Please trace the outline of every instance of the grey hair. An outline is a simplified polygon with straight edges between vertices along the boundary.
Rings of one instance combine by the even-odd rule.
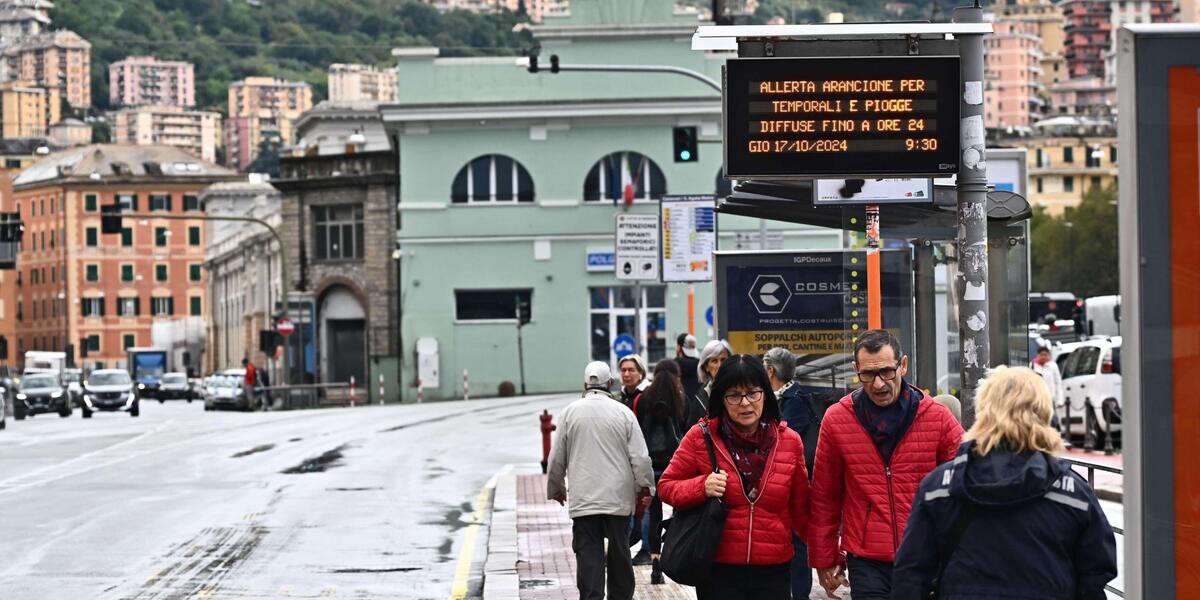
[[[702,385],[708,384],[712,379],[704,368],[707,362],[722,352],[726,352],[729,356],[733,356],[734,352],[727,341],[719,339],[715,339],[707,342],[699,354],[697,370],[699,380]]]
[[[764,367],[772,368],[775,372],[776,378],[785,383],[791,381],[795,372],[796,360],[794,355],[786,349],[781,347],[776,347],[767,351],[763,358]]]

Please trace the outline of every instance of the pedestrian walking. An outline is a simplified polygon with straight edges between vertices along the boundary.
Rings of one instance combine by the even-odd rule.
[[[253,410],[256,405],[257,399],[256,387],[257,383],[257,370],[254,365],[249,359],[244,357],[242,361],[242,365],[245,371],[243,382],[243,390],[247,397],[247,402],[248,410]]]
[[[256,370],[259,381],[259,386],[263,388],[270,388],[270,380],[267,368],[261,370]],[[263,412],[269,410],[272,404],[271,394],[269,390],[264,389],[261,393],[262,408]]]
[[[768,351],[764,356],[763,361],[771,386],[779,400],[781,415],[788,427],[800,435],[804,445],[806,465],[810,465],[814,459],[819,423],[810,395],[804,393],[792,380],[795,368],[795,356],[786,349],[777,347]],[[794,553],[790,569],[792,600],[808,599],[812,585],[812,572],[808,564],[806,540],[793,533],[792,542]]]
[[[961,403],[959,399],[950,394],[940,394],[934,397],[934,401],[947,408],[961,425],[962,420],[961,415]]]
[[[634,592],[634,575],[627,540],[630,519],[639,503],[647,502],[654,492],[653,475],[650,460],[641,430],[632,413],[617,403],[609,391],[613,382],[607,363],[597,361],[587,365],[584,374],[584,396],[566,407],[561,414],[548,465],[547,496],[561,504],[567,503],[572,521],[572,545],[577,561],[576,581],[580,600],[604,600],[619,600],[631,600]]]
[[[684,392],[684,399],[692,399],[701,388],[698,376],[699,352],[697,348],[697,341],[695,337],[687,333],[681,333],[676,339],[676,356],[674,360],[679,365]]]
[[[923,478],[939,464],[954,459],[963,431],[949,410],[903,379],[909,363],[896,337],[886,330],[870,330],[859,336],[854,345],[854,369],[862,385],[827,410],[821,423],[814,467],[812,509],[809,542],[809,562],[818,572],[819,583],[831,598],[839,598],[835,590],[846,583],[846,568],[854,600],[886,600],[891,594],[892,566],[917,488]]]
[[[709,415],[709,394],[716,375],[725,360],[729,358],[733,353],[732,349],[726,340],[709,340],[700,352],[697,362],[696,370],[700,387],[693,396],[686,398],[685,413],[685,422],[690,426]]]
[[[792,535],[805,536],[808,520],[809,484],[801,437],[781,422],[779,405],[761,362],[752,356],[734,355],[725,360],[712,383],[708,417],[704,423],[712,437],[719,472],[713,472],[701,423],[691,426],[659,482],[663,500],[679,511],[702,504],[707,497],[721,497],[727,508],[726,521],[708,581],[696,587],[698,600],[784,600],[790,597],[790,564],[793,554]]]
[[[1037,350],[1036,356],[1030,365],[1031,369],[1042,378],[1049,392],[1053,407],[1052,416],[1052,425],[1057,429],[1061,429],[1061,424],[1057,413],[1065,407],[1065,392],[1061,372],[1056,362],[1052,360],[1050,348],[1041,344]]]
[[[678,364],[672,360],[663,360],[656,365],[652,382],[642,395],[639,402],[638,419],[648,450],[656,484],[669,463],[679,445],[684,429],[682,422],[683,408],[683,391]],[[664,580],[660,567],[663,511],[661,497],[655,494],[642,520],[642,547],[634,558],[634,565],[640,564],[639,556],[644,555],[651,566],[651,584],[663,584]]]
[[[926,600],[935,591],[938,598],[950,600],[979,598],[1105,600],[1105,585],[1117,575],[1115,536],[1091,487],[1065,461],[1054,456],[1064,450],[1060,434],[1050,424],[1052,402],[1041,375],[1022,367],[996,367],[977,389],[977,418],[952,462],[938,467],[922,480],[895,562],[892,600]]]
[[[644,359],[638,354],[630,354],[618,359],[618,371],[620,376],[621,386],[617,398],[624,405],[636,412],[637,399],[649,385],[647,378],[647,368]]]

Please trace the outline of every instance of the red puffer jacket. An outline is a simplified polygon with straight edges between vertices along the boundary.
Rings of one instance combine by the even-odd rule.
[[[841,551],[872,560],[892,562],[905,528],[916,491],[922,479],[938,465],[954,458],[964,432],[949,410],[926,396],[919,401],[915,417],[893,452],[890,467],[885,465],[879,452],[855,413],[852,396],[848,394],[826,412],[820,430],[814,468],[812,507],[809,534],[809,564],[815,568],[829,568],[841,562]],[[839,528],[842,534],[840,548],[838,542]]]
[[[763,491],[753,504],[748,501],[731,456],[717,432],[718,419],[709,419],[719,468],[729,474],[723,498],[728,508],[726,524],[715,559],[717,563],[736,564],[775,565],[789,562],[793,556],[792,531],[804,537],[808,522],[809,486],[801,437],[781,422],[778,426],[778,436],[763,475]],[[698,423],[687,432],[658,484],[658,492],[663,501],[678,509],[687,509],[705,501],[704,482],[711,468],[703,433]]]

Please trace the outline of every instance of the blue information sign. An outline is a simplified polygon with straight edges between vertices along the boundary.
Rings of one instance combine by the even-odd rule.
[[[633,337],[627,334],[622,334],[613,339],[612,348],[617,357],[620,358],[636,352],[636,343]]]

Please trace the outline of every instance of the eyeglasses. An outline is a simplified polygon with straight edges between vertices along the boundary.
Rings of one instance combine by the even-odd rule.
[[[724,402],[730,406],[737,406],[742,404],[743,400],[747,400],[752,404],[762,401],[764,393],[762,389],[755,389],[742,394],[738,393],[732,393],[724,395]]]
[[[864,384],[872,383],[877,377],[887,381],[891,381],[896,377],[898,370],[896,367],[889,367],[876,370],[863,370],[856,373],[859,381]]]

